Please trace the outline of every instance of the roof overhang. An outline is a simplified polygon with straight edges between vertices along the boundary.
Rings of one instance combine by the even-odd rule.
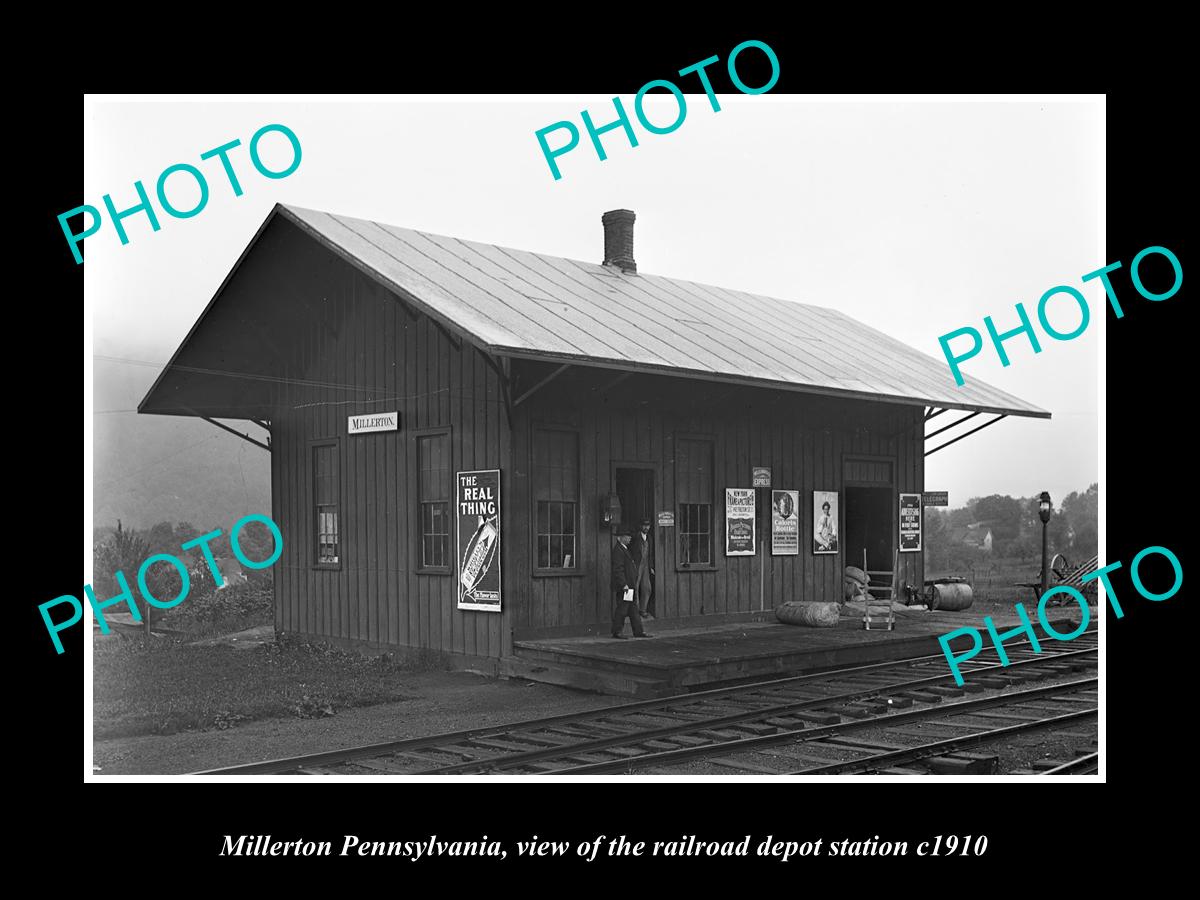
[[[1013,406],[912,394],[846,389],[779,379],[751,377],[706,369],[581,354],[548,352],[491,341],[469,329],[424,298],[395,281],[287,207],[277,203],[260,226],[137,408],[139,413],[249,419],[270,418],[270,403],[255,404],[253,397],[266,397],[268,390],[257,391],[245,385],[265,385],[283,380],[280,372],[270,370],[258,348],[230,360],[231,368],[188,365],[188,349],[205,328],[218,300],[277,217],[284,220],[383,287],[420,314],[424,314],[455,339],[468,342],[490,356],[599,368],[631,373],[643,373],[846,399],[1011,416],[1050,419],[1051,413],[1013,397]],[[182,378],[194,384],[205,379],[212,388],[211,403],[174,402],[171,389]],[[243,386],[237,405],[222,400],[221,379],[235,379]],[[253,360],[260,362],[257,371],[246,366]]]

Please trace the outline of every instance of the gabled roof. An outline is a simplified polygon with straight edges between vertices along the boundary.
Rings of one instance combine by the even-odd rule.
[[[946,364],[836,310],[640,272],[629,275],[614,267],[469,241],[298,207],[277,205],[268,220],[279,214],[446,327],[492,354],[794,389],[813,393],[1049,419],[1051,413],[974,379],[958,388]]]

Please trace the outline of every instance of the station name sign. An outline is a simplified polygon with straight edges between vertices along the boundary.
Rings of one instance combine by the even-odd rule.
[[[393,412],[375,413],[348,417],[348,434],[355,434],[398,430],[399,418],[398,410]]]
[[[926,491],[921,494],[922,502],[922,506],[933,507],[948,507],[948,492],[944,491]]]

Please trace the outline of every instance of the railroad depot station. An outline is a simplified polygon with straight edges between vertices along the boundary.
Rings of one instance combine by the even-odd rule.
[[[649,274],[634,263],[634,213],[621,209],[604,214],[604,262],[581,262],[277,204],[138,408],[141,413],[235,420],[233,430],[271,452],[272,511],[285,543],[274,571],[275,631],[371,650],[444,651],[458,667],[643,696],[768,673],[873,661],[911,650],[938,654],[937,636],[979,618],[925,610],[898,614],[894,631],[864,631],[861,616],[824,629],[778,624],[772,610],[787,601],[842,599],[844,567],[893,572],[898,598],[925,585],[919,496],[925,489],[925,456],[1008,416],[1049,417],[1050,413],[973,379],[958,388],[945,365],[836,310]],[[613,531],[645,519],[652,522],[654,641],[613,641],[610,636]]]

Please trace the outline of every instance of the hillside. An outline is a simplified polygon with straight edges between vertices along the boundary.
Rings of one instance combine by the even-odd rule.
[[[148,528],[159,522],[191,522],[199,527],[227,527],[246,513],[271,513],[269,453],[205,422],[192,418],[140,415],[133,411],[159,372],[149,366],[128,365],[97,358],[94,365],[94,392],[93,525],[97,528],[114,527],[118,517],[126,527]],[[165,360],[167,351],[110,354],[142,360]],[[247,422],[244,430],[261,440],[264,432]],[[242,423],[226,422],[238,428]]]

